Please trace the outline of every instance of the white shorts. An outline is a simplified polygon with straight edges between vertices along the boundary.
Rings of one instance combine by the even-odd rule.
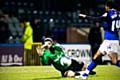
[[[120,54],[120,48],[119,41],[117,40],[104,40],[99,49],[100,51],[100,53],[101,51],[103,55],[108,54],[109,54],[110,51],[114,52],[118,54]]]

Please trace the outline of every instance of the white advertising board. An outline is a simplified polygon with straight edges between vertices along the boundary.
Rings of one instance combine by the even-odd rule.
[[[89,44],[64,44],[62,45],[66,55],[67,56],[71,57],[73,59],[77,60],[78,62],[82,62],[81,61],[87,64],[88,63],[90,62],[91,58],[91,48]]]

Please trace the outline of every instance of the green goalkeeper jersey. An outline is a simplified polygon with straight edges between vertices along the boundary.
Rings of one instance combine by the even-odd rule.
[[[45,55],[41,56],[42,60],[44,63],[45,64],[53,64],[54,67],[58,70],[62,71],[68,67],[67,65],[62,65],[61,62],[61,58],[65,56],[64,53],[63,49],[62,51],[62,46],[59,44],[58,43],[54,44],[51,48],[49,52],[49,50],[44,50],[44,54]]]

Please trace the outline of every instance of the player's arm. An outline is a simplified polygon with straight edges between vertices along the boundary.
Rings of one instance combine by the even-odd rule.
[[[107,17],[107,13],[104,13],[102,16],[98,17],[89,16],[84,14],[79,14],[80,17],[89,19],[97,21],[101,21],[106,19]]]
[[[43,46],[38,46],[37,45],[36,50],[39,56],[42,56],[44,53],[44,51],[47,46],[46,44],[41,45]]]
[[[63,47],[58,43],[56,43],[56,44],[52,46],[53,50],[57,50],[58,52],[58,54],[64,55]],[[52,48],[51,51],[52,53]]]

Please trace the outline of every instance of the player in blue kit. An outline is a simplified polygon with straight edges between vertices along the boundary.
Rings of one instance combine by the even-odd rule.
[[[101,56],[102,55],[103,55],[107,54],[111,59],[113,64],[118,65],[116,66],[120,67],[120,62],[118,60],[118,54],[120,54],[120,49],[119,38],[119,34],[118,34],[120,27],[120,12],[118,8],[119,7],[115,2],[111,1],[107,1],[105,5],[105,8],[106,12],[100,17],[96,17],[88,16],[83,14],[79,14],[80,17],[87,18],[93,20],[104,21],[104,40],[101,45],[97,52],[94,56],[91,62],[88,66],[86,70],[80,73],[82,74],[78,77],[77,78],[87,79],[88,77],[89,72],[94,69],[97,65],[97,58]]]

